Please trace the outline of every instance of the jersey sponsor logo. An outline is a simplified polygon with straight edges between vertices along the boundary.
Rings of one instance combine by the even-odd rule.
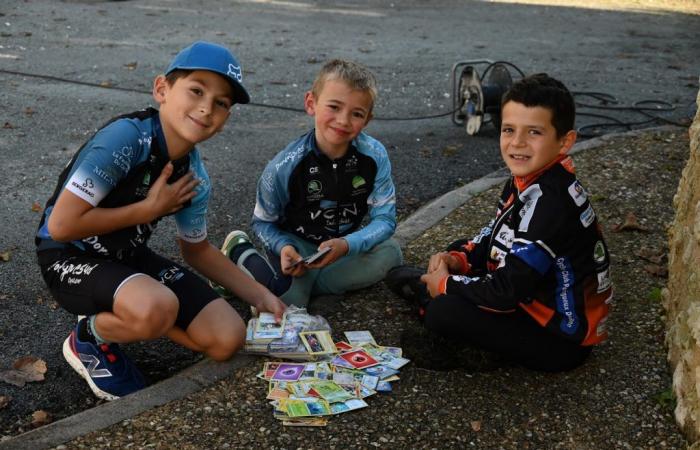
[[[89,276],[94,269],[100,265],[98,264],[70,264],[63,261],[58,261],[51,265],[49,270],[53,270],[55,272],[60,273],[59,277],[62,282],[67,275],[71,275],[74,277],[76,277],[84,275]]]
[[[94,167],[93,172],[96,176],[105,181],[111,186],[115,186],[117,184],[115,180],[104,170],[99,167]]]
[[[307,186],[307,192],[310,194],[319,194],[322,190],[322,184],[320,181],[316,180],[310,180]]]
[[[579,321],[574,308],[573,285],[574,281],[573,277],[572,268],[569,262],[566,258],[561,257],[554,260],[557,268],[556,274],[557,282],[556,295],[557,311],[564,316],[560,324],[560,329],[565,333],[570,335],[576,332],[579,325]]]
[[[610,288],[612,284],[612,280],[611,280],[609,268],[605,270],[597,273],[597,278],[598,282],[597,293],[600,293]]]
[[[109,251],[103,244],[99,242],[99,236],[92,236],[82,239],[81,241],[87,244],[95,251],[99,254],[104,255],[109,255]]]
[[[362,177],[358,175],[357,175],[355,176],[354,176],[351,183],[352,183],[353,188],[357,189],[358,188],[366,184],[366,180]]]
[[[318,166],[311,166],[309,169],[309,174],[314,174],[319,173],[319,169],[320,170]]]
[[[577,206],[582,206],[587,199],[587,194],[585,190],[579,181],[575,180],[568,188],[569,195],[571,196]]]
[[[514,236],[514,232],[511,228],[504,224],[500,228],[495,235],[495,240],[500,243],[504,246],[509,249],[512,247]]]
[[[606,257],[605,248],[603,242],[599,240],[595,243],[593,251],[593,260],[598,263],[602,263],[605,261]]]
[[[492,260],[500,262],[504,261],[506,254],[506,252],[494,246],[494,247],[491,248],[490,255],[489,255]]]
[[[519,195],[519,199],[524,203],[519,213],[521,220],[518,227],[518,231],[523,232],[528,232],[530,222],[534,214],[538,199],[543,195],[539,185],[536,184],[529,187]]]
[[[133,149],[129,146],[123,146],[120,150],[112,152],[113,160],[114,165],[126,173],[131,169],[131,158],[133,154]]]
[[[70,185],[75,188],[89,196],[89,197],[94,198],[95,196],[94,187],[94,183],[91,178],[87,178],[81,183],[80,183],[72,179]]]
[[[478,277],[470,277],[462,275],[452,275],[451,278],[456,282],[466,285],[470,284],[470,283],[478,280]]]
[[[580,220],[583,226],[587,228],[588,227],[592,224],[595,219],[595,213],[591,205],[589,205],[587,209],[580,215]]]
[[[165,285],[165,284],[172,283],[182,278],[184,275],[183,271],[178,266],[174,266],[164,269],[159,272],[159,278],[161,283]]]
[[[294,160],[300,156],[305,150],[303,145],[301,145],[294,150],[288,153],[283,160],[275,164],[275,168],[278,172],[281,167]]]
[[[472,240],[475,244],[479,244],[484,238],[489,236],[490,235],[492,231],[493,221],[492,220],[488,227],[483,227],[480,231]]]

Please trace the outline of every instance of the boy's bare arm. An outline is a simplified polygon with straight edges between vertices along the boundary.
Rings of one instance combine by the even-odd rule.
[[[224,287],[239,298],[254,306],[260,311],[273,313],[280,321],[286,307],[282,301],[261,284],[243,272],[228,258],[206,240],[196,243],[179,240],[180,247],[183,257],[188,264],[207,278]]]
[[[194,188],[198,183],[190,172],[172,184],[167,184],[167,180],[173,170],[172,164],[168,163],[150,189],[146,199],[126,206],[114,208],[106,208],[94,207],[71,192],[64,189],[60,195],[49,218],[48,227],[51,237],[57,241],[70,241],[96,235],[104,234],[135,225],[148,223],[157,218],[176,211],[196,194]]]

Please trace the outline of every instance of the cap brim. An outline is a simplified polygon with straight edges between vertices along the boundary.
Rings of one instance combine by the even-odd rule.
[[[250,97],[246,89],[240,84],[233,81],[229,79],[233,92],[233,97],[234,103],[241,104],[246,104],[250,102]]]

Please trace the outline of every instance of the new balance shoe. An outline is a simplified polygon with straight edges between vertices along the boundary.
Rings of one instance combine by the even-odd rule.
[[[250,239],[246,233],[240,230],[234,230],[227,235],[221,247],[221,252],[230,259],[233,252],[234,248],[242,244],[250,244],[250,252],[256,252],[252,244]],[[210,280],[209,279],[209,284],[222,298],[229,298],[234,297],[232,293],[222,286]],[[237,261],[232,261],[235,263],[245,272],[249,274],[247,270],[242,265],[237,263]],[[240,255],[237,259],[243,261],[247,251]]]
[[[94,343],[81,341],[78,337],[80,322],[63,343],[63,354],[66,360],[77,373],[84,378],[97,397],[107,400],[114,400],[139,390],[145,387],[145,382],[141,374],[128,357],[122,352],[117,344],[104,344],[98,345]]]
[[[415,267],[403,265],[392,268],[387,274],[384,281],[391,291],[408,302],[407,303],[415,309],[421,319],[425,313],[425,308],[430,300],[426,285],[419,279],[426,271]]]

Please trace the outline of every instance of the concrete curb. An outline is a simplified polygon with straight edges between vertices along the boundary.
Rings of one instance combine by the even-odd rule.
[[[200,390],[230,375],[253,360],[253,356],[238,354],[229,361],[220,363],[204,360],[195,364],[172,377],[133,394],[112,402],[106,403],[4,441],[0,442],[0,449],[33,450],[54,447],[85,434],[102,429],[135,416],[148,410],[182,398]],[[445,194],[423,206],[399,224],[394,237],[403,247],[426,231],[474,196],[504,182],[509,176],[507,170],[503,168]],[[577,143],[569,154],[596,148],[614,139],[637,136],[648,133],[686,129],[678,126],[667,125],[656,127],[610,134]]]

